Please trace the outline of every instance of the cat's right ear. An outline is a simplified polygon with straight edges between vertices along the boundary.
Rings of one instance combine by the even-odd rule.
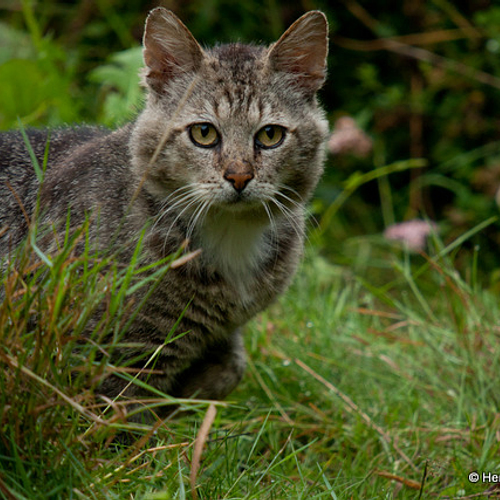
[[[312,11],[305,14],[292,24],[276,43],[271,46],[268,55],[270,65],[273,70],[286,73],[292,76],[298,86],[307,91],[317,92],[325,81],[328,49],[328,23],[325,15],[319,11]]]
[[[204,56],[203,50],[187,28],[174,13],[162,7],[157,7],[150,12],[146,21],[143,43],[143,55],[146,66],[145,77],[146,84],[151,88],[160,93],[165,84],[171,79],[188,72],[196,72],[199,68]]]

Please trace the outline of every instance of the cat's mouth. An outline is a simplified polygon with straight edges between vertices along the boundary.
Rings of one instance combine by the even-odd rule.
[[[258,196],[246,191],[238,192],[226,193],[218,199],[214,205],[223,212],[242,213],[249,212],[249,213],[258,211],[260,212],[264,210],[263,206],[263,202]]]
[[[220,201],[218,204],[221,208],[230,211],[239,211],[254,210],[258,207],[263,205],[261,202],[252,197],[246,196],[242,194],[236,194],[228,198]]]

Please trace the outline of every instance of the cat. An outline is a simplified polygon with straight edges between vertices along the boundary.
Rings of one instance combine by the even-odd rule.
[[[71,225],[76,227],[91,213],[98,222],[90,224],[89,239],[100,248],[110,247],[118,227],[119,260],[126,265],[144,228],[144,251],[147,262],[155,262],[176,251],[187,241],[186,252],[201,249],[199,255],[178,268],[169,270],[125,334],[125,341],[140,343],[146,353],[164,344],[167,335],[181,316],[176,332],[185,334],[160,348],[153,375],[146,380],[156,389],[178,398],[224,399],[242,379],[246,364],[241,327],[276,299],[288,287],[301,257],[304,241],[305,207],[322,173],[328,124],[315,96],[325,80],[328,45],[327,19],[319,10],[305,13],[270,47],[233,43],[204,50],[173,12],[157,7],[147,16],[143,41],[144,70],[141,79],[148,92],[145,107],[136,120],[114,131],[93,127],[82,127],[25,131],[33,150],[41,165],[48,146],[48,160],[43,184],[38,179],[21,132],[10,131],[0,135],[0,257],[8,258],[27,234],[39,195],[41,211],[39,222],[63,231],[69,208]],[[112,375],[104,380],[99,390],[111,398],[123,392],[126,382]],[[143,395],[141,388],[133,384],[124,391],[129,399]],[[48,245],[46,252],[56,251]]]

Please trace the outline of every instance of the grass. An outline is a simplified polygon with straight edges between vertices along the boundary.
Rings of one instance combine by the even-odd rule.
[[[396,252],[367,237],[359,239],[349,267],[334,266],[312,247],[290,292],[247,327],[246,338],[249,361],[247,376],[228,402],[212,406],[207,402],[181,402],[181,412],[155,428],[125,422],[125,404],[98,397],[98,382],[112,367],[107,354],[120,343],[120,336],[136,306],[130,299],[132,290],[149,285],[172,265],[175,257],[146,270],[139,265],[140,245],[129,268],[117,269],[111,256],[93,254],[87,245],[85,226],[61,243],[59,252],[49,258],[37,248],[34,236],[21,248],[2,279],[4,295],[0,310],[0,496],[7,499],[126,498],[142,499],[197,498],[276,498],[485,498],[495,493],[490,484],[470,483],[468,473],[499,471],[500,412],[498,408],[500,312],[497,295],[481,288],[474,265],[466,279],[455,272],[454,258],[461,245],[493,222],[488,219],[445,248],[436,240],[429,257]],[[94,81],[114,83],[119,92],[109,96],[104,113],[112,124],[140,99],[135,79],[140,50],[125,52],[92,73]],[[378,168],[366,174],[352,174],[311,239],[326,246],[325,232],[342,203],[361,185],[372,179],[385,179],[389,173],[423,166],[418,159]],[[81,333],[98,311],[91,341],[82,342]],[[55,64],[33,68],[34,73],[57,71]],[[133,384],[134,372],[121,371]],[[84,246],[83,254],[74,252],[76,245]]]
[[[77,239],[70,239],[49,264],[32,264],[29,244],[18,256],[15,271],[3,277],[7,294],[0,311],[0,497],[10,499],[107,498],[111,499],[228,498],[348,498],[477,498],[492,485],[468,482],[468,472],[498,472],[500,463],[499,361],[500,311],[497,297],[473,281],[467,282],[454,269],[452,252],[438,246],[431,257],[390,252],[384,247],[385,260],[372,259],[388,276],[383,286],[374,286],[347,268],[334,266],[311,248],[290,292],[248,326],[246,332],[249,367],[244,381],[227,402],[219,405],[208,436],[201,429],[209,407],[207,402],[184,403],[192,411],[180,413],[153,432],[146,426],[135,426],[129,439],[114,439],[127,425],[118,402],[106,404],[94,395],[95,383],[108,368],[105,358],[97,356],[97,343],[77,344],[76,333],[96,303],[110,297],[123,297],[105,328],[116,328],[127,309],[126,292],[107,294],[108,287],[137,286],[141,279],[140,273],[110,268],[87,252],[79,259],[71,253]],[[371,252],[380,251],[380,244],[365,240]]]
[[[348,238],[349,266],[334,266],[312,247],[289,293],[246,327],[249,367],[245,379],[228,401],[219,405],[207,435],[211,405],[207,402],[180,402],[189,412],[180,412],[158,429],[125,423],[123,405],[96,397],[96,384],[107,371],[115,369],[102,354],[116,346],[128,312],[138,306],[130,301],[130,289],[150,285],[150,272],[167,272],[172,261],[161,262],[156,269],[143,270],[137,262],[125,270],[114,267],[112,257],[94,254],[87,248],[80,257],[72,250],[85,239],[85,227],[62,243],[60,252],[47,260],[31,242],[22,247],[0,283],[0,499],[118,499],[155,500],[175,498],[226,499],[488,498],[498,493],[493,484],[470,483],[468,473],[500,471],[499,357],[500,311],[497,294],[483,288],[477,278],[478,251],[471,267],[461,276],[454,270],[457,253],[485,223],[458,238],[445,249],[436,240],[429,257],[393,251],[371,238]],[[74,83],[79,55],[43,34],[30,2],[22,2],[29,34],[5,29],[10,53],[2,63],[2,128],[10,128],[19,123],[60,125],[99,115],[100,123],[121,123],[141,100],[136,77],[140,48],[120,53],[92,72],[89,81],[110,86],[96,102],[96,87],[78,90]],[[387,173],[419,166],[419,160],[377,168],[373,173],[352,175],[320,226],[323,231],[346,198],[368,179],[385,180]],[[82,343],[79,335],[100,303],[105,305],[91,342]],[[464,163],[462,170],[476,168],[469,152],[442,164]],[[381,197],[386,223],[395,219],[390,195]],[[477,219],[481,204],[473,204],[468,181],[463,196]],[[129,37],[127,29],[114,23],[111,11],[104,13],[121,39]],[[444,184],[451,192],[461,186],[449,179]],[[106,330],[115,333],[111,342],[101,336]],[[17,46],[29,54],[22,59],[17,53]],[[325,236],[322,245],[333,245]],[[128,440],[120,433],[129,430]]]

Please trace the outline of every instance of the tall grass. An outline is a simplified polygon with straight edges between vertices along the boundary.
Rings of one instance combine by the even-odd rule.
[[[50,498],[46,491],[67,491],[75,478],[99,465],[99,455],[94,453],[105,443],[111,443],[121,431],[138,432],[141,438],[150,430],[127,422],[128,406],[135,401],[113,401],[99,395],[99,385],[103,378],[113,373],[135,383],[142,383],[137,380],[137,369],[114,365],[113,351],[124,346],[123,335],[142,305],[136,301],[137,290],[147,286],[150,290],[144,296],[143,302],[171,267],[182,263],[173,255],[156,264],[141,267],[141,238],[128,267],[119,267],[113,255],[93,250],[88,241],[88,221],[79,228],[70,232],[68,222],[66,235],[54,255],[44,254],[37,245],[37,228],[33,227],[28,238],[15,253],[5,260],[1,273],[0,336],[0,488],[8,497],[14,490],[19,497],[33,498],[40,492],[40,498]],[[144,411],[156,404],[173,404],[172,398],[155,396],[134,411]]]
[[[99,381],[119,369],[109,361],[127,323],[139,306],[132,298],[137,287],[148,287],[172,265],[176,256],[145,270],[137,257],[128,268],[117,268],[113,256],[93,252],[88,245],[86,224],[66,238],[54,255],[44,255],[36,245],[36,231],[1,270],[0,291],[0,499],[67,499],[274,498],[343,499],[488,498],[498,494],[498,485],[469,482],[468,473],[500,471],[499,355],[500,311],[497,294],[482,288],[477,279],[481,251],[474,251],[473,264],[460,276],[456,270],[456,254],[488,221],[444,247],[437,239],[428,256],[394,252],[375,238],[351,238],[354,222],[359,232],[378,231],[371,206],[364,208],[359,198],[346,212],[344,229],[350,267],[336,267],[312,248],[289,293],[245,328],[249,365],[246,378],[227,403],[220,403],[208,437],[203,426],[210,409],[209,402],[178,402],[191,413],[180,412],[160,425],[150,426],[127,423],[125,403],[99,397]],[[1,69],[2,128],[11,128],[18,123],[59,125],[97,116],[107,125],[127,118],[142,98],[136,86],[139,48],[111,57],[108,65],[95,69],[88,80],[107,85],[99,94],[86,80],[91,59],[61,40],[46,37],[30,2],[23,1],[26,29],[17,31],[2,25],[6,40]],[[343,102],[345,109],[367,123],[373,115],[373,129],[411,103],[429,102],[428,121],[455,115],[471,91],[457,79],[441,75],[443,88],[464,87],[444,101],[433,85],[412,85],[423,69],[415,65],[406,83],[398,69],[395,84],[383,83],[375,68],[384,61],[367,59],[364,64],[343,65],[353,54],[336,52],[331,62],[341,69],[323,94],[325,102]],[[443,186],[446,192],[456,192],[459,207],[466,207],[472,220],[487,219],[495,205],[482,195],[475,196],[470,180],[485,152],[495,161],[497,142],[476,150],[474,159],[462,134],[437,122],[439,176],[420,176],[421,185]],[[318,233],[328,227],[329,233],[321,240],[326,247],[338,241],[340,223],[328,223],[340,206],[366,179],[386,180],[384,166],[371,173],[351,176],[344,192],[332,205]],[[397,150],[420,136],[407,137],[397,118],[389,136],[377,138],[391,161],[399,158]],[[386,222],[407,210],[405,188],[382,200]],[[130,47],[130,32],[105,2],[98,2],[100,11],[126,47]],[[209,14],[223,10],[204,6],[193,22],[203,40],[222,39],[218,30],[207,32]],[[243,16],[248,39],[259,38],[258,30],[270,31],[261,21],[261,6],[255,3],[254,16]],[[220,18],[225,34],[241,35],[242,24],[227,16]],[[97,18],[88,23],[88,34],[98,33],[96,46],[104,47],[102,31],[108,28]],[[470,103],[470,120],[461,120],[483,142],[476,129],[481,123],[475,118],[479,104]],[[337,191],[337,176],[349,177],[336,163],[324,186]],[[278,14],[278,4],[271,3],[275,37],[284,29]],[[462,187],[448,175],[457,160],[465,180]],[[492,6],[481,24],[488,30],[497,30]],[[332,22],[345,26],[340,10],[328,12]],[[418,166],[419,160],[390,166],[390,171]],[[135,372],[121,366],[120,374],[134,383]],[[174,403],[165,397],[144,405]],[[358,92],[338,79],[357,82]],[[483,60],[495,57],[477,46]],[[93,335],[81,336],[92,321]],[[422,110],[410,108],[410,115],[420,115]],[[436,23],[431,10],[427,22]],[[440,114],[432,99],[439,99]],[[358,77],[348,68],[359,68]]]
[[[5,296],[0,311],[0,416],[0,494],[7,498],[123,498],[148,499],[197,497],[204,498],[460,498],[484,492],[493,485],[468,482],[468,472],[498,472],[500,426],[498,393],[500,310],[496,296],[459,276],[453,267],[453,256],[438,246],[433,257],[394,253],[389,267],[394,279],[391,286],[370,286],[346,268],[333,266],[311,249],[293,287],[285,297],[249,325],[246,332],[249,366],[246,378],[227,403],[220,405],[202,454],[200,469],[192,475],[197,460],[195,445],[207,403],[191,403],[191,414],[182,414],[153,428],[125,423],[121,404],[96,398],[98,380],[111,368],[97,337],[83,344],[77,335],[99,301],[109,310],[122,285],[135,286],[125,278],[127,270],[118,270],[87,252],[77,258],[71,251],[84,228],[51,259],[52,265],[34,263],[29,243],[21,249],[3,277]],[[113,318],[102,315],[104,329],[119,328],[130,306],[125,297]],[[117,432],[126,428],[134,432],[124,441]],[[380,245],[365,241],[372,251],[380,251]]]

